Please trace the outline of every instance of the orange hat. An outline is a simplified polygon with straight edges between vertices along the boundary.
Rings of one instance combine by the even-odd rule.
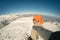
[[[44,23],[44,21],[43,17],[39,15],[35,15],[33,18],[33,21],[41,22],[39,23],[42,24]]]

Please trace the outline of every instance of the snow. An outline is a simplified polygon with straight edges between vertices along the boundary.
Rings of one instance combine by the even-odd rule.
[[[0,40],[4,40],[2,39],[7,40],[25,40],[27,36],[30,36],[31,35],[32,25],[33,27],[33,22],[31,22],[32,20],[32,18],[28,17],[30,18],[25,18],[27,17],[23,18],[20,18],[10,24],[5,27],[1,29],[0,30]],[[24,38],[24,36],[25,36],[25,37]]]
[[[53,32],[60,31],[60,27],[59,29],[58,25],[51,24],[50,22],[45,22],[43,25],[44,28]]]
[[[29,36],[31,35],[31,31],[33,26],[33,20],[32,22],[33,18],[34,17],[22,17],[24,18],[20,18],[12,22],[8,25],[0,29],[0,40],[24,40]],[[44,28],[53,32],[58,31],[60,31],[59,28],[60,30],[60,28],[57,27],[57,25],[52,24],[49,22],[45,22],[43,25]],[[38,40],[45,40],[40,37],[40,39]],[[40,36],[40,35],[39,34],[39,36]]]

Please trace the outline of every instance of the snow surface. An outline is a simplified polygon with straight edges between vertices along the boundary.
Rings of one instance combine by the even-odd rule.
[[[43,25],[44,28],[53,32],[60,31],[60,27],[59,29],[58,25],[55,25],[49,22],[45,22]]]
[[[22,17],[24,18],[20,18],[14,21],[8,25],[0,29],[0,40],[26,40],[24,39],[28,40],[26,38],[31,35],[31,31],[33,26],[33,22],[32,21],[33,17]],[[44,28],[53,32],[58,31],[60,31],[59,28],[60,30],[60,28],[57,27],[57,25],[52,24],[48,22],[45,22],[43,25]],[[39,40],[42,40],[41,36]],[[44,39],[43,38],[43,40],[44,40]]]
[[[27,37],[31,35],[31,31],[33,24],[34,23],[30,21],[32,21],[32,18],[28,17],[30,18],[25,18],[27,17],[23,18],[20,18],[10,24],[5,27],[1,29],[0,30],[0,40],[25,40],[26,38]]]

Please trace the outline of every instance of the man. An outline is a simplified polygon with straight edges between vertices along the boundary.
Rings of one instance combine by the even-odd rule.
[[[48,30],[47,30],[43,27],[44,21],[43,17],[39,15],[35,15],[33,18],[33,22],[34,24],[31,34],[32,39],[35,40],[48,40],[50,36],[50,35],[52,32]]]

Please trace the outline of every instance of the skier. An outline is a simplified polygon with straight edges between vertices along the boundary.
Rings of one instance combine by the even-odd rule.
[[[43,17],[40,15],[34,15],[33,20],[34,25],[31,33],[31,36],[33,40],[48,40],[50,36],[50,35],[52,32],[48,30],[43,27],[44,21]]]

